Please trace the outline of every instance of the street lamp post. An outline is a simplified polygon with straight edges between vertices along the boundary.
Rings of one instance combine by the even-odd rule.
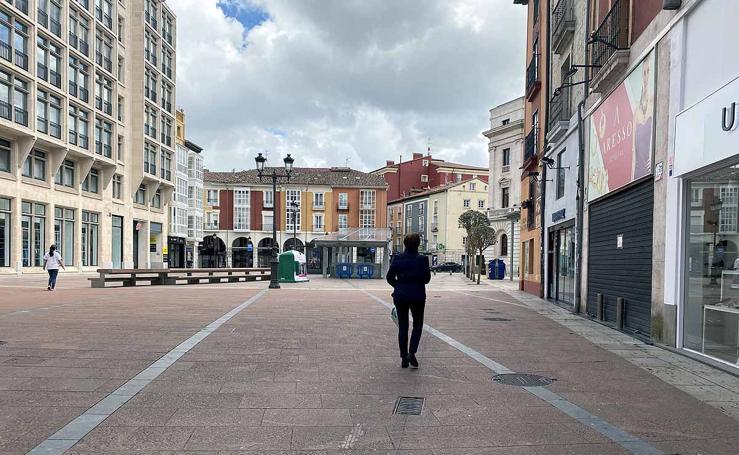
[[[298,251],[297,244],[297,228],[298,210],[299,212],[298,204],[293,200],[290,205],[291,205],[293,215],[292,219],[293,229],[293,240],[292,249]]]
[[[284,173],[277,173],[278,168],[272,168],[271,171],[265,171],[265,166],[267,159],[262,153],[258,153],[258,155],[255,159],[258,175],[260,182],[267,178],[272,180],[273,209],[272,244],[271,253],[272,255],[270,263],[270,289],[280,289],[278,273],[278,247],[276,243],[277,233],[277,221],[276,192],[278,180],[289,183],[294,160],[289,153],[284,159]]]

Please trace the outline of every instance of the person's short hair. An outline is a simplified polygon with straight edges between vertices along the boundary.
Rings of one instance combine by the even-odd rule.
[[[415,233],[410,234],[406,235],[403,242],[406,250],[415,251],[417,252],[419,248],[421,242],[419,234]]]

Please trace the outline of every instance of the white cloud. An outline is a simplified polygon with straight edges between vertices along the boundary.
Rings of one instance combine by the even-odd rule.
[[[268,13],[267,20],[248,30],[237,20],[226,16],[215,0],[169,0],[178,20],[177,105],[186,109],[188,138],[205,148],[206,165],[212,169],[250,168],[256,151],[270,150],[274,159],[292,152],[299,165],[342,165],[348,157],[351,166],[367,170],[381,166],[385,160],[425,150],[428,136],[432,138],[433,156],[480,164],[486,163],[486,144],[479,132],[487,128],[489,108],[520,95],[523,89],[525,34],[525,8],[513,5],[511,0],[299,0],[227,0]]]

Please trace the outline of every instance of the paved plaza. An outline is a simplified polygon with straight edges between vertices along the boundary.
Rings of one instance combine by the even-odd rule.
[[[419,370],[400,369],[396,345],[396,332],[389,316],[390,288],[382,281],[344,281],[315,278],[309,283],[284,285],[282,290],[266,290],[266,283],[91,289],[85,277],[62,274],[56,292],[45,292],[43,276],[0,277],[0,455],[33,453],[104,454],[399,454],[470,455],[489,454],[736,454],[739,443],[739,379],[672,352],[650,346],[516,291],[509,282],[473,285],[458,275],[436,275],[430,284]],[[550,384],[521,387],[491,380],[497,373],[531,373],[557,379]],[[420,416],[393,414],[399,397],[425,398]]]

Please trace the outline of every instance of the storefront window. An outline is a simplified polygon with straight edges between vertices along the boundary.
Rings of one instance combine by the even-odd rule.
[[[98,261],[99,216],[98,213],[83,211],[82,214],[82,266],[98,266]],[[120,262],[120,257],[114,257],[114,262]],[[114,251],[116,246],[114,237]],[[114,235],[115,238],[115,230]]]
[[[733,364],[739,362],[739,235],[737,231],[739,192],[739,165],[724,167],[688,181],[687,215],[685,291],[685,301],[683,319],[683,343],[684,347]]]
[[[74,249],[75,215],[74,210],[61,207],[55,207],[54,212],[55,216],[54,223],[54,232],[55,244],[59,253],[62,257],[66,264],[70,265],[74,263]]]
[[[45,253],[45,223],[46,205],[24,201],[22,204],[21,228],[22,232],[22,263],[23,267],[41,267],[43,262],[43,257]]]

